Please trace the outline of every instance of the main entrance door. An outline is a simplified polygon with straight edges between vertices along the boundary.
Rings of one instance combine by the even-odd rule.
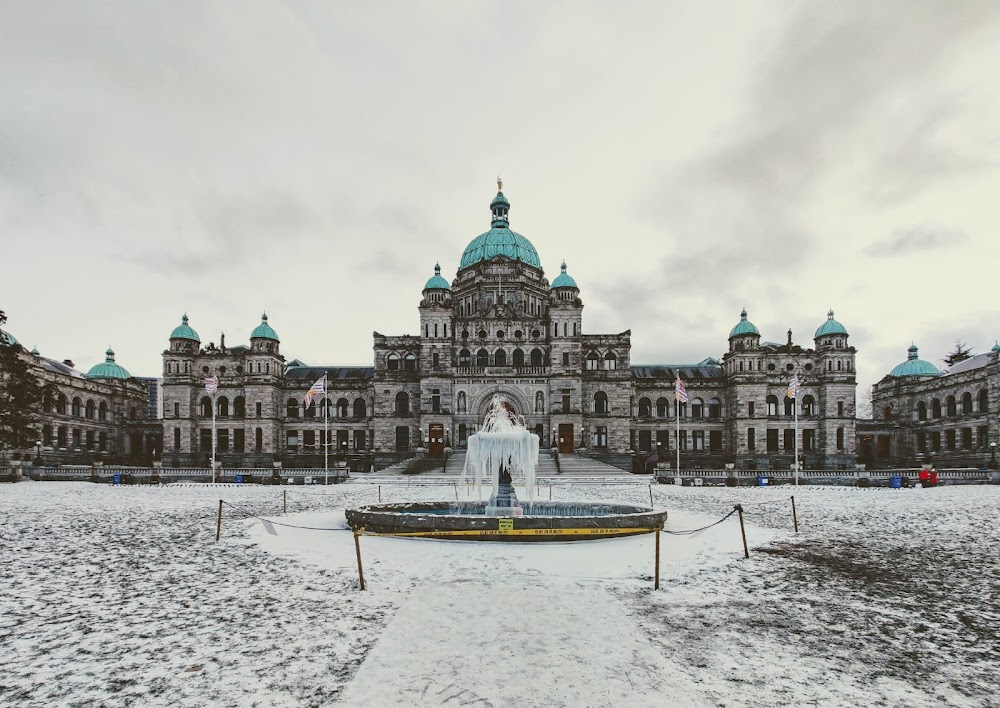
[[[558,449],[560,453],[572,453],[574,449],[573,441],[574,439],[574,428],[573,424],[560,423],[558,427]]]
[[[439,458],[443,457],[444,451],[444,425],[438,424],[429,424],[428,437],[429,441],[428,446],[429,455],[435,458]]]

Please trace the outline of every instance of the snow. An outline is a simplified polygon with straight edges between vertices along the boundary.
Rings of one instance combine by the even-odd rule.
[[[648,704],[745,706],[820,705],[997,706],[1000,658],[1000,526],[1000,486],[953,486],[927,490],[858,489],[835,487],[708,488],[653,486],[656,504],[669,510],[667,530],[687,530],[717,521],[739,503],[744,507],[751,557],[745,561],[736,517],[693,536],[661,535],[661,591],[652,590],[653,536],[571,543],[509,544],[361,537],[367,592],[359,592],[353,537],[344,527],[343,508],[377,501],[379,488],[361,483],[288,491],[288,514],[282,514],[282,489],[266,487],[121,487],[68,482],[24,482],[0,486],[0,641],[4,658],[0,705],[353,705],[488,705],[605,706]],[[643,480],[634,484],[555,486],[552,498],[648,504],[650,491]],[[382,502],[476,497],[475,487],[410,486],[403,482],[381,486]],[[338,530],[318,531],[275,526],[275,537],[247,512],[282,523]],[[218,498],[226,499],[221,543],[214,543]],[[792,532],[790,494],[795,493],[801,533]]]

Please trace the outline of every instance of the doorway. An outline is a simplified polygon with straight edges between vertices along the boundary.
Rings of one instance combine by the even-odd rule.
[[[558,449],[560,453],[572,453],[574,449],[574,428],[573,424],[565,423],[560,423],[558,427]]]
[[[428,448],[429,456],[435,458],[439,458],[443,457],[444,451],[444,427],[442,423],[429,424],[428,435]]]

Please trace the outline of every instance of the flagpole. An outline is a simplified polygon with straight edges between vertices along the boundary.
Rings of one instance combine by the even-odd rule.
[[[796,386],[795,395],[793,398],[794,422],[794,428],[795,468],[795,473],[794,482],[795,486],[798,486],[799,480],[799,444],[798,415],[798,408],[797,399],[798,389]]]
[[[212,446],[211,454],[212,476],[212,484],[216,483],[215,463],[216,459],[217,438],[216,423],[216,403],[217,393],[213,391],[212,398]]]
[[[323,388],[324,400],[323,398],[324,420],[324,486],[328,486],[328,462],[329,440],[328,406],[327,391],[327,384],[326,375],[324,375]]]
[[[680,477],[681,470],[680,461],[680,447],[679,443],[680,421],[680,407],[681,403],[679,400],[675,400],[676,410],[676,430],[675,441],[676,451],[677,477]]]

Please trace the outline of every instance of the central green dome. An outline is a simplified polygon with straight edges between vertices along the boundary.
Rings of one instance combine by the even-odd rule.
[[[907,360],[898,365],[890,372],[890,376],[898,378],[913,376],[938,376],[940,373],[934,365],[918,358],[918,349],[913,343],[908,349],[908,356]]]
[[[459,268],[463,269],[480,262],[503,256],[513,260],[520,261],[541,270],[540,259],[534,247],[527,238],[510,230],[508,220],[509,200],[499,191],[491,203],[492,219],[491,229],[472,240],[463,253]]]

